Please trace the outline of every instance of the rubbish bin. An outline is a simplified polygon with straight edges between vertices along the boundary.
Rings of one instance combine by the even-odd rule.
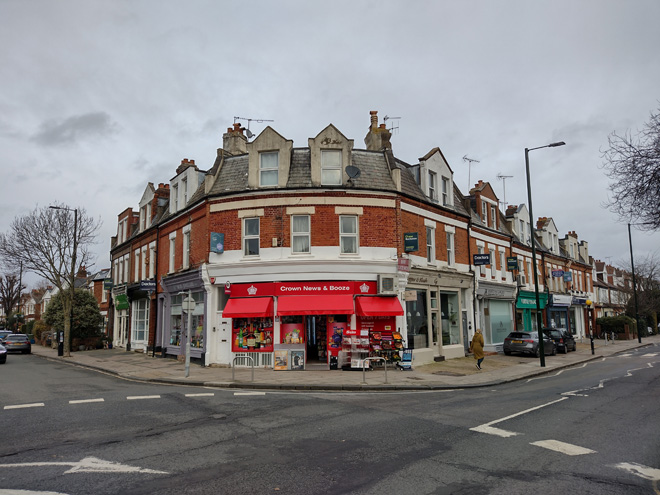
[[[338,368],[338,357],[336,356],[330,356],[330,363],[329,365],[331,370],[337,370]]]

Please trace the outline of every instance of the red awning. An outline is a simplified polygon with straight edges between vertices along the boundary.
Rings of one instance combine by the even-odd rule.
[[[248,317],[273,317],[273,297],[253,297],[251,298],[230,298],[227,303],[223,312],[223,318]]]
[[[370,297],[361,296],[356,298],[357,304],[357,314],[361,316],[400,316],[404,315],[404,311],[397,297],[378,297],[380,296]]]
[[[286,296],[282,296],[278,297],[278,304],[277,315],[321,315],[344,314],[354,314],[353,297],[350,293],[344,295],[334,295]]]

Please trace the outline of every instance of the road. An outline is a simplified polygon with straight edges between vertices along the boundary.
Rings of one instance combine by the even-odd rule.
[[[13,355],[1,369],[0,422],[3,426],[0,447],[0,495],[26,489],[25,493],[102,494],[219,494],[268,493],[307,494],[318,493],[403,494],[660,494],[660,436],[657,418],[660,395],[660,347],[648,347],[537,378],[496,387],[432,392],[388,393],[323,393],[234,391],[158,385],[134,382],[33,356]]]

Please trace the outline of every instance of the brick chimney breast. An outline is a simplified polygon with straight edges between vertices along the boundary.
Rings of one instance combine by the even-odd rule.
[[[379,126],[378,123],[377,111],[370,111],[370,126],[367,134],[364,139],[367,150],[374,151],[381,151],[385,149],[393,149],[390,142],[391,134],[384,123]]]

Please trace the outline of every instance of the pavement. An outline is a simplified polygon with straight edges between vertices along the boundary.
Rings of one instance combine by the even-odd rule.
[[[220,388],[275,390],[374,391],[396,391],[401,390],[416,391],[443,390],[491,386],[521,380],[552,373],[590,361],[624,353],[639,347],[660,345],[660,334],[642,338],[641,345],[638,340],[614,341],[594,340],[594,355],[589,339],[578,340],[576,352],[545,357],[545,367],[540,367],[540,359],[528,356],[495,354],[486,355],[481,371],[477,370],[475,359],[471,356],[418,366],[413,361],[413,371],[400,371],[392,367],[363,371],[326,370],[276,371],[272,369],[254,368],[204,367],[191,363],[186,377],[184,361],[136,352],[128,352],[123,349],[104,349],[72,352],[70,357],[57,357],[57,350],[37,344],[32,346],[32,353],[42,358],[107,373],[125,379],[144,382]]]

